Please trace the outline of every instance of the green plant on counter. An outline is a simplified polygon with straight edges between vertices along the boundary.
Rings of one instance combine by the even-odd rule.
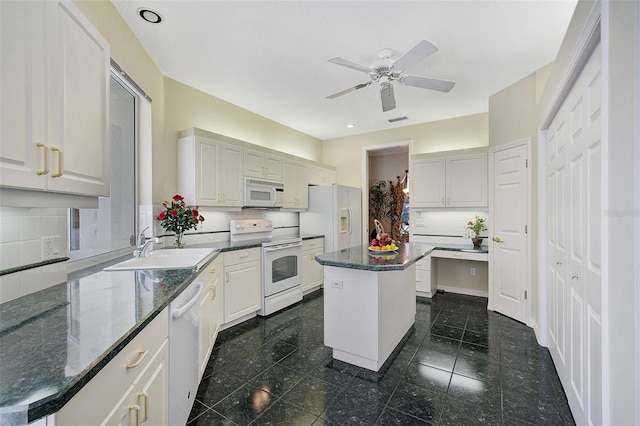
[[[478,238],[480,233],[487,230],[488,229],[486,225],[486,218],[479,217],[478,215],[475,215],[475,222],[471,221],[468,222],[466,229],[468,229],[474,232],[475,233],[475,237]]]

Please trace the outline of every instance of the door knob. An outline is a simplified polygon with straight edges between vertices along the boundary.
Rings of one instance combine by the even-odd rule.
[[[493,236],[493,241],[498,243],[502,243],[504,241],[498,236],[494,237]]]

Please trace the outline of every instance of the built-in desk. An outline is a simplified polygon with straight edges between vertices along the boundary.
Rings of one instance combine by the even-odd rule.
[[[488,296],[488,250],[485,245],[478,249],[474,249],[466,245],[436,245],[436,249],[431,253],[429,274],[433,293],[438,289],[451,292],[486,297]]]

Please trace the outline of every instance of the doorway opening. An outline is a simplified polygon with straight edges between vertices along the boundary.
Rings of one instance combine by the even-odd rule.
[[[382,224],[386,232],[390,234],[396,241],[409,241],[409,235],[409,162],[412,151],[412,141],[401,141],[364,147],[363,152],[362,205],[364,218],[363,223],[363,233],[371,238],[375,236],[376,231],[373,219],[378,219]]]

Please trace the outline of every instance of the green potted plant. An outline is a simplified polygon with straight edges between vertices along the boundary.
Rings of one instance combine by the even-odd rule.
[[[482,241],[480,237],[480,233],[488,229],[486,225],[486,218],[483,218],[475,214],[475,221],[469,221],[466,227],[466,229],[471,231],[475,234],[472,237],[472,241],[475,248],[480,248]]]
[[[372,220],[376,219],[381,222],[390,217],[393,202],[393,198],[387,181],[381,180],[369,187],[369,215]]]

